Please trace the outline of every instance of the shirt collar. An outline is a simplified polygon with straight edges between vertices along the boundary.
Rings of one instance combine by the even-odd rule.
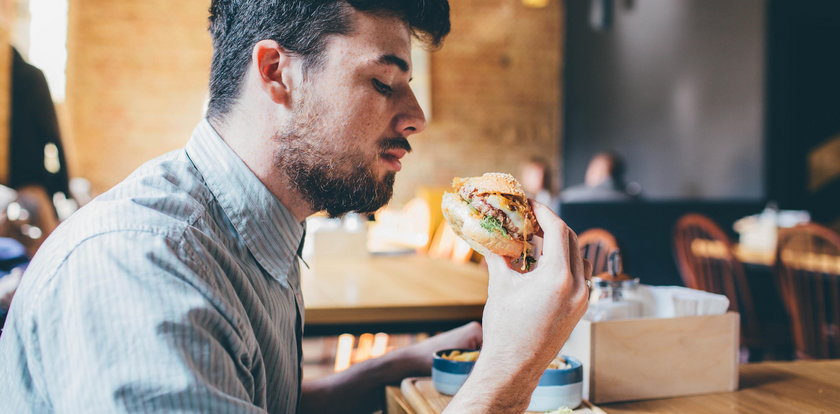
[[[291,213],[265,186],[218,134],[207,119],[203,119],[195,129],[185,148],[187,155],[203,177],[206,184],[239,234],[246,244],[251,253],[270,275],[281,282],[288,283],[287,277],[303,239],[304,231],[304,224],[298,221]]]

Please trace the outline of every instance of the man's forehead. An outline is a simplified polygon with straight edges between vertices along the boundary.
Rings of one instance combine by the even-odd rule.
[[[385,16],[371,15],[366,13],[356,12],[353,17],[353,31],[345,35],[332,36],[328,43],[327,50],[340,55],[341,60],[353,60],[356,64],[369,65],[392,65],[404,72],[410,71],[411,46],[412,36],[407,24],[398,18]]]

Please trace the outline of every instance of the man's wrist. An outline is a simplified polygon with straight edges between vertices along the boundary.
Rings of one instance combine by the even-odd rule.
[[[456,395],[451,408],[455,412],[523,412],[527,406],[531,395],[538,382],[543,370],[539,369],[534,369],[535,363],[513,363],[509,359],[492,354],[483,351],[468,379]]]

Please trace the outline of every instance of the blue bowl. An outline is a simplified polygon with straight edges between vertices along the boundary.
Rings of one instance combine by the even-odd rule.
[[[475,361],[455,361],[443,358],[442,355],[447,354],[453,351],[469,352],[478,351],[474,349],[448,349],[439,351],[433,355],[432,378],[433,384],[439,393],[450,395],[454,395],[460,388],[466,380],[469,374],[475,365]]]
[[[532,394],[527,411],[545,411],[554,410],[560,407],[577,408],[582,402],[582,383],[583,375],[581,363],[577,359],[566,356],[562,356],[571,367],[562,369],[546,369],[541,377],[537,387]],[[433,357],[432,374],[433,385],[440,394],[454,395],[460,388],[466,380],[475,364],[475,361],[454,361],[442,358],[442,355],[455,350],[466,352],[477,351],[470,349],[448,349],[435,352]]]

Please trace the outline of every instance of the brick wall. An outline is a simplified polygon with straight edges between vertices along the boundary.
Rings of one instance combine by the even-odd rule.
[[[411,140],[415,151],[405,159],[403,171],[398,175],[394,203],[399,204],[410,198],[418,185],[448,186],[453,176],[468,176],[490,171],[502,171],[518,175],[521,162],[536,154],[545,158],[558,170],[560,146],[563,27],[562,2],[552,0],[546,8],[536,9],[523,6],[520,1],[508,0],[451,0],[453,29],[441,50],[432,54],[432,120],[426,131]]]
[[[547,8],[529,9],[516,0],[455,0],[451,2],[453,30],[442,50],[432,54],[432,101],[433,119],[426,132],[411,140],[416,152],[407,157],[404,170],[398,176],[394,202],[398,206],[411,197],[418,185],[447,186],[453,176],[478,174],[487,171],[518,172],[520,162],[537,153],[557,164],[560,128],[562,21],[561,1],[551,1]],[[183,145],[201,112],[206,89],[211,44],[206,30],[207,0],[170,1],[166,0],[131,1],[75,0],[70,5],[67,107],[72,174],[90,178],[98,191],[110,187],[147,159]]]
[[[71,174],[90,178],[96,190],[104,190],[118,182],[145,161],[163,153],[183,146],[201,115],[206,96],[211,48],[206,28],[209,2],[205,0],[146,0],[140,1],[72,0],[69,5],[66,115]]]

